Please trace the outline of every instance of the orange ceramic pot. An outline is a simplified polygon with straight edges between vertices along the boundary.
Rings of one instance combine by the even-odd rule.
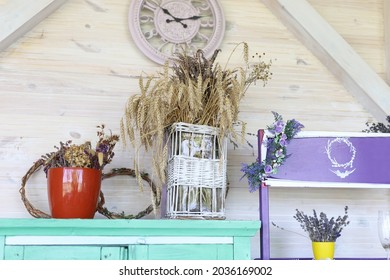
[[[83,219],[94,218],[97,207],[101,185],[101,171],[96,169],[73,167],[61,167],[57,168],[49,168],[47,177],[48,191],[48,196],[51,215],[54,218],[79,218]]]

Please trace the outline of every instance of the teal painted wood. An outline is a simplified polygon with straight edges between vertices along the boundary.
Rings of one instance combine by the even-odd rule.
[[[250,255],[251,247],[250,240],[249,238],[239,237],[234,237],[234,250],[233,248],[234,254],[233,259],[238,260],[245,260],[250,259]]]
[[[141,235],[146,236],[227,236],[252,236],[260,229],[260,222],[258,221],[194,220],[133,220],[118,219],[116,220],[98,219],[0,219],[0,235],[40,235],[50,233],[50,235],[94,235],[125,236],[130,234],[133,236]],[[177,228],[180,228],[180,232],[178,232]]]
[[[129,254],[128,247],[120,247],[120,260],[128,260],[129,258]]]
[[[167,260],[165,259],[173,260],[212,260],[219,259],[218,254],[218,247],[222,246],[226,248],[226,252],[227,251],[233,252],[233,245],[206,244],[172,244],[168,245],[155,245],[149,247],[149,260]]]
[[[234,251],[233,253],[234,248],[233,245],[228,246],[224,245],[218,245],[217,250],[217,260],[232,260],[234,259],[233,255]],[[232,249],[233,246],[233,251]]]
[[[24,260],[101,260],[101,247],[95,246],[24,246]]]
[[[4,257],[5,251],[4,253],[5,245],[5,236],[0,236],[0,260],[4,260],[5,256]]]
[[[8,260],[23,260],[24,258],[24,246],[6,246],[5,249],[5,259]]]
[[[148,249],[149,251],[149,246],[144,244],[142,245],[130,245],[128,249],[129,249],[129,257],[128,255],[129,260],[148,260],[149,258],[149,254]]]
[[[5,244],[3,251],[4,259],[36,259],[40,260],[53,259],[77,259],[92,260],[127,259],[142,260],[153,259],[157,260],[184,259],[200,260],[209,259],[250,259],[250,238],[256,234],[260,227],[260,221],[231,221],[209,220],[118,220],[96,219],[85,220],[73,219],[0,219],[0,236]],[[99,241],[99,236],[106,238],[113,237],[116,242],[107,244],[105,239]],[[79,236],[88,236],[80,242]],[[58,244],[58,240],[67,240],[62,244]],[[68,236],[65,238],[56,238],[56,236]],[[92,240],[97,243],[90,243],[85,240]],[[45,242],[42,241],[42,235]]]
[[[127,248],[126,248],[122,246],[106,246],[101,248],[101,252],[100,257],[101,260],[124,260],[128,259],[127,252]]]

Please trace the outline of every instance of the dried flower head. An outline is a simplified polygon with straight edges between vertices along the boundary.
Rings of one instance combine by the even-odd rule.
[[[89,142],[84,143],[86,144],[78,145],[72,144],[66,150],[64,156],[65,161],[69,163],[71,166],[78,167],[88,167],[91,163],[90,159],[90,155],[91,151],[94,155],[94,151],[91,148],[91,143]]]
[[[79,145],[72,144],[71,139],[64,143],[60,141],[60,147],[55,146],[56,151],[43,155],[41,158],[45,160],[44,169],[46,175],[49,168],[54,167],[77,167],[92,168],[102,170],[106,164],[110,163],[114,155],[113,149],[119,140],[119,135],[114,134],[106,135],[104,130],[105,126],[101,125],[102,126],[96,126],[100,129],[97,131],[98,141],[94,150],[92,147],[91,142],[88,141]]]

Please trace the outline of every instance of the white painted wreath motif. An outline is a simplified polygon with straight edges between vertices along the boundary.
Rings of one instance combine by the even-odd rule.
[[[353,163],[355,159],[356,155],[356,149],[350,141],[346,138],[340,137],[341,138],[336,138],[332,140],[328,140],[328,145],[325,147],[328,158],[332,164],[332,167],[338,168],[340,169],[334,170],[329,169],[332,172],[342,179],[346,178],[356,170],[356,168],[353,168]],[[332,146],[336,143],[340,143],[344,144],[348,148],[350,153],[350,157],[349,161],[343,162],[338,162],[337,159],[337,155],[332,154]],[[340,170],[341,168],[345,170]]]

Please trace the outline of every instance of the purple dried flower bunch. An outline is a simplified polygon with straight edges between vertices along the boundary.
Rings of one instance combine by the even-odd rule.
[[[106,135],[104,130],[106,125],[102,124],[102,125],[96,127],[98,128],[97,134],[98,138],[95,148],[92,147],[91,142],[88,141],[80,145],[72,144],[71,139],[65,142],[60,142],[60,147],[54,146],[56,151],[46,154],[41,157],[44,162],[44,171],[47,175],[48,170],[53,167],[76,167],[91,168],[101,170],[103,170],[104,166],[111,162],[115,154],[113,150],[116,144],[119,140],[119,135],[114,134]]]
[[[390,116],[387,116],[386,119],[387,123],[386,124],[382,122],[374,123],[370,123],[366,122],[366,125],[368,128],[362,131],[364,132],[371,133],[369,132],[376,133],[390,133]]]
[[[347,221],[348,217],[348,206],[345,206],[344,211],[345,213],[343,217],[339,216],[336,220],[333,216],[330,220],[325,213],[321,212],[318,217],[316,210],[313,209],[313,216],[308,216],[302,211],[296,209],[296,215],[292,216],[299,222],[302,229],[309,234],[310,240],[314,242],[334,242],[337,238],[341,236],[342,231],[351,221]]]
[[[248,164],[242,164],[241,171],[245,173],[242,177],[247,177],[249,185],[250,192],[256,191],[266,179],[266,178],[272,174],[276,174],[278,167],[280,167],[288,157],[286,148],[290,140],[298,134],[304,126],[299,122],[294,119],[289,120],[285,122],[280,114],[272,111],[275,121],[271,126],[267,126],[267,130],[272,136],[267,139],[264,144],[267,145],[267,155],[266,159],[260,162],[258,158],[254,163]]]

